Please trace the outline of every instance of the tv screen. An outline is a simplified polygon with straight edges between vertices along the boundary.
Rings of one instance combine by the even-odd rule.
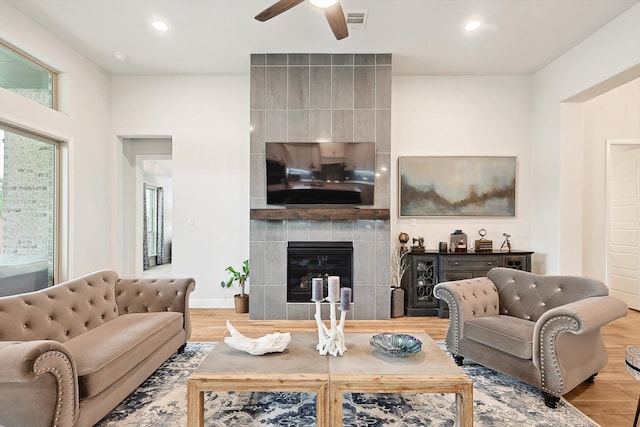
[[[268,142],[266,146],[266,194],[267,204],[276,205],[316,205],[320,204],[335,205],[374,205],[375,168],[375,143],[369,142],[337,143],[333,142],[311,143],[286,143]]]

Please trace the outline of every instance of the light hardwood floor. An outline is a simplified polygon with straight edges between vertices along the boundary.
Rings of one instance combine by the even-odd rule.
[[[604,327],[602,331],[609,356],[609,362],[599,374],[594,384],[583,384],[564,396],[571,403],[603,427],[632,426],[640,391],[640,381],[635,380],[626,373],[624,360],[625,350],[628,345],[640,345],[640,312],[631,310],[627,317],[618,320]],[[192,332],[191,341],[220,342],[227,334],[225,323],[228,319],[240,331],[250,337],[257,337],[273,332],[315,331],[315,321],[251,321],[247,314],[237,314],[231,309],[192,309]],[[347,321],[344,330],[351,332],[379,332],[383,331],[402,332],[426,332],[436,341],[444,340],[449,320],[430,317],[404,317],[383,321]]]

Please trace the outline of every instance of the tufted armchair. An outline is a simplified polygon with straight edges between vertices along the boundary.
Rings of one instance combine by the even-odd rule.
[[[445,343],[460,366],[465,357],[500,372],[506,373],[542,390],[546,405],[554,409],[562,396],[586,380],[593,380],[599,371],[607,362],[607,354],[599,329],[610,322],[627,314],[628,308],[624,302],[609,295],[608,288],[601,282],[587,278],[568,276],[544,276],[507,268],[494,268],[484,277],[441,283],[435,286],[435,295],[449,304],[450,320]]]

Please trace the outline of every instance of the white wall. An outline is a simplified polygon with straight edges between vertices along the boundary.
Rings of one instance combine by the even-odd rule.
[[[239,267],[249,254],[249,75],[244,76],[120,76],[112,78],[112,134],[130,136],[163,135],[172,137],[173,182],[173,229],[172,272],[175,277],[195,277],[196,290],[191,299],[191,306],[231,307],[235,289],[222,289],[219,282],[229,277],[225,270],[228,265]],[[124,162],[120,148],[117,162]],[[193,218],[193,226],[188,225],[189,218]]]
[[[547,273],[583,274],[583,204],[584,195],[592,191],[583,184],[583,141],[579,136],[580,132],[568,127],[576,126],[582,105],[562,105],[563,101],[599,85],[619,74],[640,64],[640,5],[636,5],[537,73],[533,77],[533,100],[531,156],[534,181],[532,204],[532,249],[545,258],[544,269]]]
[[[583,258],[583,274],[589,276],[605,281],[607,276],[605,259],[607,255],[606,236],[606,139],[640,139],[640,79],[636,79],[609,92],[585,102],[583,107],[584,117],[584,204],[583,239],[584,243]]]
[[[0,37],[57,70],[61,72],[61,111],[54,111],[0,88],[0,120],[65,142],[68,165],[63,175],[69,179],[63,183],[68,190],[69,199],[64,201],[64,219],[68,224],[62,256],[69,254],[68,271],[63,271],[58,280],[104,268],[112,268],[117,251],[112,219],[115,215],[113,179],[113,150],[109,143],[109,79],[100,69],[38,26],[4,1],[0,0]]]
[[[397,236],[402,232],[406,232],[412,237],[424,237],[427,249],[437,249],[439,241],[449,241],[449,235],[458,228],[466,232],[470,241],[480,238],[478,230],[485,228],[496,249],[501,246],[504,231],[511,234],[513,249],[530,249],[531,188],[532,184],[530,161],[531,78],[527,76],[394,76],[392,90],[392,204],[391,239],[394,244],[398,244]],[[398,218],[398,176],[396,159],[400,156],[517,156],[517,172],[516,217],[500,217],[418,218],[414,220],[406,218]]]

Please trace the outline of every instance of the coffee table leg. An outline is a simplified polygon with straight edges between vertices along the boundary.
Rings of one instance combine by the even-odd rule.
[[[472,385],[466,385],[463,390],[456,394],[456,420],[455,427],[469,427],[473,426],[473,389]]]
[[[187,385],[187,427],[204,427],[204,391],[201,391],[199,387],[195,383],[195,381],[188,380]]]
[[[330,422],[331,427],[340,427],[344,424],[342,422],[343,396],[343,391],[339,384],[335,382],[330,382],[330,402],[329,406]]]
[[[316,409],[317,427],[330,427],[330,404],[329,387],[328,383],[324,383],[321,388],[317,390],[316,395]]]

